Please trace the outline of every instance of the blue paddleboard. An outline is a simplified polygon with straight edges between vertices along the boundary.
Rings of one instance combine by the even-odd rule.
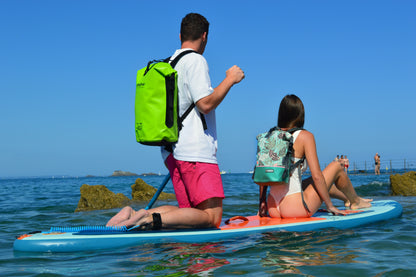
[[[23,235],[16,239],[14,243],[14,250],[20,251],[37,252],[67,252],[109,249],[139,245],[145,243],[176,242],[205,242],[210,241],[215,242],[230,238],[235,238],[250,235],[248,234],[276,231],[290,231],[301,232],[329,228],[346,229],[400,217],[402,213],[402,207],[398,202],[390,200],[383,200],[381,201],[373,201],[371,208],[360,210],[345,216],[333,216],[324,211],[319,211],[312,218],[280,219],[254,216],[242,217],[237,217],[223,223],[219,228],[207,229],[145,231],[113,232],[87,232],[77,231],[73,232],[59,231],[54,230]]]

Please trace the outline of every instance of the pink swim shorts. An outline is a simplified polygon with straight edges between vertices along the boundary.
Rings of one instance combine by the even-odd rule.
[[[219,169],[217,164],[204,163],[200,162],[194,162],[180,161],[175,159],[171,153],[166,160],[167,165],[170,172],[172,181],[179,207],[181,208],[194,207],[206,200],[212,198],[224,198],[224,191]]]

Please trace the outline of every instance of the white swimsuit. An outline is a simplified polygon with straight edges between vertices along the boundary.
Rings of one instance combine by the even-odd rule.
[[[290,175],[289,184],[289,188],[286,194],[286,196],[297,193],[301,192],[302,188],[302,173],[306,171],[307,167],[307,163],[306,160],[301,164],[303,165],[299,166],[293,170],[291,177]],[[295,132],[294,131],[293,136],[294,138],[293,143],[295,142],[301,130],[299,130]],[[302,160],[298,158],[292,158],[292,162],[295,163],[299,161],[300,160]]]
[[[307,166],[306,159],[302,165],[295,168],[292,173],[289,179],[289,183],[286,185],[280,185],[270,186],[270,191],[273,196],[275,203],[280,203],[281,200],[286,196],[302,192],[302,172],[306,171]],[[294,138],[294,142],[295,142],[301,130],[297,131],[293,133]],[[299,158],[291,158],[294,163],[300,160]]]
[[[302,203],[308,216],[311,216],[311,213],[303,197],[302,188],[302,174],[307,168],[306,159],[302,164],[298,166],[294,169],[289,179],[289,183],[286,185],[280,185],[270,186],[270,192],[268,202],[272,199],[276,206],[277,213],[281,216],[280,213],[280,203],[286,196],[298,193],[300,193],[302,198]],[[300,129],[293,134],[294,138],[294,143],[301,131]],[[291,158],[294,163],[300,160],[302,160],[298,158]]]

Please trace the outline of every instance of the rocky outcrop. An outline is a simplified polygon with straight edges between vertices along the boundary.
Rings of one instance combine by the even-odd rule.
[[[146,183],[140,178],[139,177],[131,187],[132,189],[132,200],[135,201],[147,201],[151,200],[154,194],[156,193],[157,189],[151,186]],[[174,194],[161,192],[161,193],[158,198],[158,200],[165,200],[176,199]]]
[[[130,201],[130,199],[121,193],[116,194],[107,189],[104,185],[93,185],[83,184],[80,189],[81,195],[78,205],[75,212],[95,210],[109,209],[114,208],[121,207],[127,205]]]
[[[123,207],[127,205],[131,205],[133,203],[143,201],[148,201],[152,198],[156,191],[156,189],[146,183],[140,178],[138,178],[132,188],[132,199],[130,199],[122,193],[115,194],[103,185],[93,185],[83,184],[80,189],[81,195],[75,212],[109,209]],[[158,198],[158,200],[164,200],[175,199],[175,194],[167,193],[162,192]]]
[[[394,195],[412,196],[416,196],[416,173],[415,171],[411,171],[400,175],[401,174],[390,175],[390,181],[392,193]]]
[[[119,170],[115,170],[111,176],[113,177],[124,176],[138,176],[138,174],[126,171]]]

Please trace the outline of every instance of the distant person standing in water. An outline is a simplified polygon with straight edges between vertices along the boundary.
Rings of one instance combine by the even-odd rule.
[[[380,173],[380,156],[377,152],[374,157],[375,163],[375,175],[379,175]]]
[[[344,160],[344,169],[346,173],[348,173],[349,163],[349,158],[348,160],[347,155],[345,155]]]
[[[344,169],[345,158],[344,160],[344,155],[341,155],[340,159],[338,161],[341,165]]]

